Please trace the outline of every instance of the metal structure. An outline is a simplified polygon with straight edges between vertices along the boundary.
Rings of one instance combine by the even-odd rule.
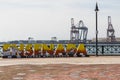
[[[28,43],[36,43],[33,37],[28,37]]]
[[[99,9],[98,8],[98,4],[96,3],[95,11],[96,15],[96,56],[98,56],[98,21],[97,23],[98,19],[98,13]]]
[[[84,27],[84,24],[82,20],[80,20],[79,22],[79,26],[78,29],[80,30],[79,33],[80,31],[79,36],[80,42],[86,42],[87,37],[88,29],[85,25]]]
[[[108,23],[107,36],[107,42],[115,42],[116,41],[115,36],[115,31],[111,22],[111,16],[108,16]]]
[[[86,42],[87,38],[88,29],[85,25],[84,27],[84,24],[82,20],[80,20],[78,25],[76,26],[75,27],[74,20],[75,19],[71,18],[71,27],[70,36],[70,40],[73,41]]]
[[[74,18],[71,18],[71,26],[70,39],[71,41],[78,40],[79,40],[79,31],[75,25],[74,22]]]
[[[57,41],[57,37],[51,37],[52,42],[53,41]]]

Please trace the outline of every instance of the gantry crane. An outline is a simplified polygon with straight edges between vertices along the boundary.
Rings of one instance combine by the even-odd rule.
[[[85,26],[84,25],[83,21],[81,19],[76,27],[75,23],[74,25],[74,18],[71,18],[71,27],[70,36],[70,40],[73,41],[86,42],[87,38],[88,28]]]
[[[111,16],[108,16],[108,23],[107,36],[107,42],[115,42],[116,41],[115,36],[115,31],[111,22]]]

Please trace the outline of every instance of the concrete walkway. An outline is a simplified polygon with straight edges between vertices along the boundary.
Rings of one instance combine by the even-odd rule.
[[[0,66],[16,65],[23,64],[21,65],[28,64],[37,65],[52,64],[73,64],[82,65],[86,65],[91,64],[89,65],[94,64],[120,64],[120,56],[100,56],[98,57],[92,56],[88,57],[73,57],[69,58],[71,57],[63,58],[24,58],[10,59],[0,59]]]

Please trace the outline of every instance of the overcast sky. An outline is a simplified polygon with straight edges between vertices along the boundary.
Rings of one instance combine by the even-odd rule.
[[[91,39],[95,37],[95,10],[94,12],[96,1],[98,1],[98,5],[100,10],[98,14],[99,14],[99,21],[98,25],[99,33],[99,37],[106,37],[106,30],[108,26],[107,17],[110,16],[111,16],[112,20],[112,23],[115,30],[115,33],[116,37],[120,37],[120,13],[120,0],[0,0],[0,41],[17,40],[25,40],[29,38],[27,37],[32,37],[36,40],[49,40],[52,38],[51,37],[55,36],[59,39],[57,40],[69,40],[70,38],[70,31],[71,23],[70,19],[73,18],[74,18],[76,24],[80,21],[78,20],[83,20],[84,24],[88,27],[88,39]]]

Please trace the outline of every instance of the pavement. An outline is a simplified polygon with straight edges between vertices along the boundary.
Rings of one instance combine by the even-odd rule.
[[[81,65],[85,65],[100,64],[120,64],[120,56],[97,56],[99,57],[93,56],[89,56],[91,57],[71,57],[57,58],[16,58],[6,59],[0,58],[0,66],[4,66],[15,65],[22,65],[26,64],[39,65],[54,64],[72,64]]]

